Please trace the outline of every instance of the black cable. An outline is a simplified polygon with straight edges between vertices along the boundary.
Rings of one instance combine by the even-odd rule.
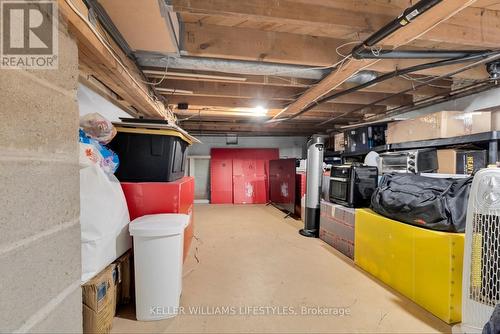
[[[467,70],[480,64],[486,62],[492,61],[500,58],[500,51],[491,51],[492,55],[488,58],[483,59],[463,67],[459,69],[445,74],[440,76],[435,77],[424,83],[418,84],[411,88],[399,92],[373,102],[372,103],[361,108],[358,108],[341,114],[319,123],[318,126],[324,125],[329,123],[339,118],[351,113],[362,110],[369,107],[393,97],[405,94],[406,93],[422,86],[427,85],[431,82],[439,79],[457,74]]]
[[[488,51],[481,54],[475,54],[459,58],[447,59],[413,66],[402,69],[398,69],[392,72],[387,73],[365,83],[321,98],[312,102],[306,107],[299,112],[286,118],[277,119],[275,122],[293,119],[314,108],[316,105],[334,100],[334,99],[360,90],[369,87],[378,83],[398,76],[420,71],[422,70],[446,66],[452,65],[477,59],[486,58],[493,54],[497,54],[499,51]],[[367,106],[374,105],[372,104],[382,102],[389,98],[384,98],[383,100],[379,100]],[[422,86],[424,84],[415,86],[418,87]],[[414,90],[411,89],[407,91]]]

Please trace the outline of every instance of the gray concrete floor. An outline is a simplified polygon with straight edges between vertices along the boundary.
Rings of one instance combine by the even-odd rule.
[[[195,237],[189,256],[184,266],[183,290],[181,304],[185,309],[185,314],[167,320],[151,322],[139,322],[134,320],[134,309],[124,308],[114,320],[113,329],[114,333],[135,332],[204,332],[209,333],[234,332],[270,332],[274,333],[309,332],[450,332],[449,326],[412,302],[374,279],[357,267],[348,259],[320,240],[304,238],[297,233],[303,222],[291,218],[283,219],[284,213],[270,206],[256,205],[196,205],[195,210]],[[216,314],[224,311],[237,313],[233,315]],[[330,315],[317,315],[318,309]],[[195,310],[204,314],[195,315]],[[341,316],[342,312],[351,314]]]

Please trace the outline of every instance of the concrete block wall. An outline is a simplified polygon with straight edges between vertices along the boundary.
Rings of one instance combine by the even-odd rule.
[[[78,108],[76,98],[78,75],[78,53],[75,41],[68,33],[64,22],[59,23],[59,68],[55,70],[0,70],[0,267],[0,332],[82,332],[79,205],[79,176],[77,135],[78,125]]]

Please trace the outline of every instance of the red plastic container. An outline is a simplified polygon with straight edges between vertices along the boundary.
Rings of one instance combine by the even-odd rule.
[[[191,220],[184,233],[184,260],[189,250],[194,232],[193,204],[194,202],[194,177],[184,177],[176,181],[170,182],[122,182],[121,185],[126,198],[131,220],[144,215],[166,213],[179,213],[191,215]]]

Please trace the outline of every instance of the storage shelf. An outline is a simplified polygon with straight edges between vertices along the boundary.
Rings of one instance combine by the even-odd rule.
[[[379,152],[384,152],[390,149],[388,145],[380,145],[368,150],[354,152],[336,151],[332,151],[326,150],[324,156],[327,157],[341,156],[346,157],[356,156],[365,155],[372,151]]]
[[[487,132],[469,135],[447,138],[443,138],[427,140],[406,142],[402,143],[388,144],[374,147],[374,149],[354,152],[330,151],[326,149],[324,156],[327,157],[333,157],[337,156],[342,157],[349,157],[365,155],[371,151],[374,151],[379,153],[394,150],[402,150],[435,147],[444,147],[465,144],[481,143],[488,142],[490,143],[489,156],[489,163],[493,163],[497,160],[498,152],[498,148],[497,143],[500,139],[500,131],[490,131],[492,132]]]
[[[500,131],[494,131],[492,132],[487,132],[475,134],[456,137],[417,141],[408,142],[392,144],[389,145],[391,150],[415,149],[418,148],[435,147],[450,146],[455,145],[472,143],[487,142],[500,139]]]

